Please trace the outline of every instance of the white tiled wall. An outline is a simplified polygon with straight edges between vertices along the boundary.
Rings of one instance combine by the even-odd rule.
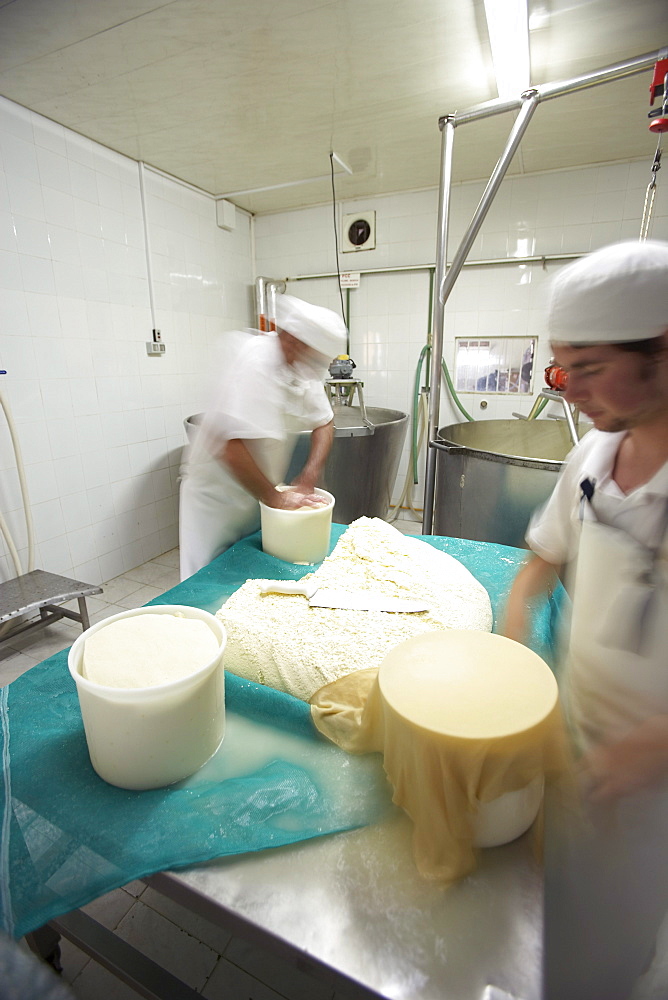
[[[417,269],[362,276],[359,288],[350,291],[350,349],[368,404],[410,411],[416,367],[429,330],[429,271],[418,267],[435,261],[438,192],[426,191],[338,204],[337,215],[370,210],[376,211],[376,249],[340,255],[342,271],[412,266]],[[619,239],[638,239],[654,147],[648,133],[648,159],[526,176],[506,177],[469,255],[469,261],[525,256],[585,252]],[[452,372],[455,336],[531,335],[539,338],[534,394],[543,386],[542,372],[550,357],[545,328],[545,296],[548,282],[560,263],[521,265],[511,264],[464,267],[445,308],[444,357]],[[256,262],[258,273],[279,278],[297,278],[336,270],[332,209],[330,205],[256,219]],[[460,399],[474,419],[511,418],[513,411],[527,414],[536,396],[461,394]],[[456,184],[452,192],[448,259],[452,259],[483,192],[484,183]],[[289,281],[289,292],[332,308],[340,308],[335,278]],[[650,236],[668,240],[668,188],[658,183]],[[440,426],[464,420],[445,388],[442,394]],[[407,441],[395,492],[395,501],[403,485],[409,445]]]
[[[147,265],[139,164],[0,98],[0,370],[0,392],[7,403],[20,440],[35,526],[36,566],[97,584],[176,546],[178,537],[177,474],[184,437],[183,419],[205,406],[213,343],[221,332],[253,321],[253,276],[289,277],[288,290],[314,302],[340,309],[335,279],[308,276],[336,270],[331,205],[261,217],[254,221],[255,261],[250,217],[237,210],[235,231],[217,228],[214,200],[145,168],[143,176],[150,253]],[[370,209],[376,211],[376,249],[340,255],[342,271],[411,266],[415,269],[363,276],[359,288],[350,291],[351,352],[369,404],[410,411],[416,366],[429,327],[429,265],[434,261],[438,193],[433,190],[340,203],[338,214]],[[615,239],[637,238],[653,153],[649,139],[647,160],[506,179],[470,254],[469,260],[586,251]],[[545,338],[544,305],[547,280],[558,264],[467,267],[461,274],[446,308],[444,356],[452,365],[455,336],[532,334],[539,338],[536,392],[550,352]],[[0,508],[26,567],[26,533],[18,477],[6,419],[0,413]],[[484,189],[479,182],[453,188],[449,250],[451,258]],[[477,394],[463,394],[462,401],[474,417],[495,418],[529,410],[533,397],[488,396],[485,411]],[[668,194],[659,177],[651,236],[668,240]],[[155,320],[167,349],[163,358],[145,355],[153,324],[149,288],[153,291]],[[16,574],[5,543],[0,536],[0,582]],[[464,419],[444,391],[441,425]],[[407,442],[395,497],[399,494],[408,457]]]
[[[184,434],[183,419],[204,406],[213,341],[221,331],[250,324],[252,314],[251,222],[246,213],[237,211],[234,232],[217,228],[214,200],[145,168],[144,177],[155,320],[167,349],[163,357],[147,357],[145,345],[153,330],[139,171],[139,164],[0,98],[0,370],[0,390],[15,424],[22,453],[35,527],[35,566],[97,584],[176,546],[178,540],[177,475]],[[26,532],[16,464],[7,422],[0,412],[0,507],[26,569]],[[16,574],[0,534],[0,582]]]

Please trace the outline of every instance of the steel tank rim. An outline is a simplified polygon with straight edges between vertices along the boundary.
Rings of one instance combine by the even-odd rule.
[[[439,428],[436,440],[430,444],[440,452],[449,453],[465,454],[486,461],[557,472],[561,470],[572,447],[571,445],[562,459],[545,458],[507,451],[501,451],[496,448],[483,448],[453,440],[448,435],[454,428],[469,426],[466,424],[456,424]],[[510,427],[515,426],[515,421],[509,420],[476,421],[477,424],[497,425],[503,422]]]

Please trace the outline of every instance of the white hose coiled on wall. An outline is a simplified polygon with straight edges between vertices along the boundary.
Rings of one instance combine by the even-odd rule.
[[[18,476],[24,508],[28,543],[28,565],[25,572],[31,572],[34,568],[34,527],[21,449],[15,424],[8,405],[2,393],[0,391],[0,404],[4,412],[10,434],[15,455]],[[21,566],[19,556],[4,516],[0,512],[0,531],[4,537],[18,576],[22,575],[24,571]]]

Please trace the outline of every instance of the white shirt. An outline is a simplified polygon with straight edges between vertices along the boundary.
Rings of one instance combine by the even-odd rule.
[[[526,537],[529,547],[545,560],[558,566],[572,561],[577,553],[581,512],[581,482],[588,478],[594,485],[593,505],[598,520],[621,529],[643,545],[654,547],[659,543],[668,494],[668,462],[648,482],[625,494],[612,478],[616,454],[626,431],[612,433],[591,429],[570,453],[553,493],[544,506],[533,515]],[[588,504],[584,504],[584,517],[593,517]]]
[[[276,334],[237,333],[226,337],[223,371],[218,381],[213,403],[205,415],[200,428],[183,464],[180,500],[180,538],[182,578],[191,575],[235,542],[259,527],[259,505],[216,456],[228,440],[242,439],[262,473],[276,486],[286,476],[298,432],[314,430],[331,422],[333,413],[323,385],[326,369],[319,371],[303,363],[287,365]]]

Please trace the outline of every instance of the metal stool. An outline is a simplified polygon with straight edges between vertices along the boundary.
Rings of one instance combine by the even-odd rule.
[[[32,629],[42,627],[65,617],[81,623],[84,632],[90,625],[85,597],[102,593],[102,587],[88,584],[41,570],[35,570],[0,584],[0,624],[19,616],[30,615],[39,610],[40,618],[23,624],[18,624],[0,636],[0,642]],[[76,598],[78,600],[79,612],[57,606]]]

